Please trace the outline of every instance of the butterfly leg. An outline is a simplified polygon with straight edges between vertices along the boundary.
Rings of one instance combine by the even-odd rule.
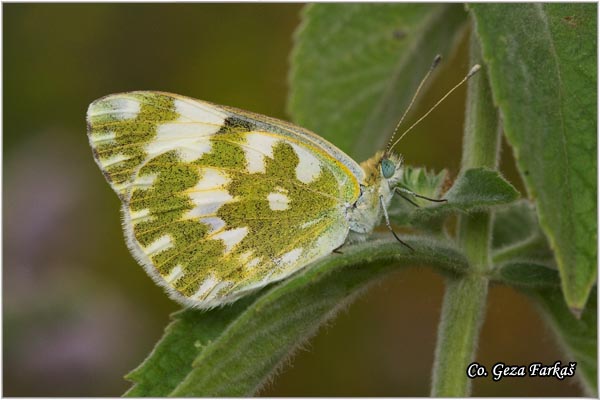
[[[384,215],[387,228],[389,229],[397,241],[408,248],[412,251],[415,251],[414,248],[409,245],[405,242],[400,239],[394,231],[391,225],[385,204],[383,200],[383,196],[380,196],[380,204],[383,210]]]
[[[404,188],[396,187],[395,187],[394,191],[406,200],[417,207],[419,207],[420,206],[402,194],[403,193],[409,194],[409,195],[424,199],[433,202],[447,202],[447,199],[435,199],[420,195],[409,190]]]
[[[409,198],[400,193],[398,190],[396,190],[396,193],[401,197],[410,203],[414,206],[418,208],[420,208],[420,206],[415,202]],[[399,188],[395,188],[397,189]]]

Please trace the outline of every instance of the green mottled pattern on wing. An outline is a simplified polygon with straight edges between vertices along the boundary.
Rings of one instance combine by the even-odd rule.
[[[155,137],[157,126],[166,122],[175,120],[178,116],[173,107],[173,98],[165,96],[156,96],[149,92],[134,93],[119,95],[110,95],[95,101],[88,110],[88,133],[94,156],[102,171],[113,188],[120,196],[124,195],[125,190],[124,186],[129,182],[139,166],[145,161],[146,157],[144,146]]]
[[[332,151],[315,134],[305,134],[301,128],[273,119],[178,96],[154,92],[133,92],[103,98],[92,104],[88,116],[90,140],[96,159],[108,180],[123,200],[124,226],[132,252],[158,282],[170,289],[175,298],[200,307],[206,307],[234,300],[246,292],[283,278],[343,243],[347,235],[348,225],[345,210],[360,195],[353,161]]]

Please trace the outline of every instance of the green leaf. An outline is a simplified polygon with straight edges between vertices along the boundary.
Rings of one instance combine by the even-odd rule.
[[[441,194],[445,185],[448,181],[448,173],[445,169],[436,174],[436,173],[425,168],[405,166],[403,172],[402,179],[397,185],[420,195],[436,199],[442,198]],[[442,229],[443,218],[420,220],[414,219],[415,205],[400,196],[396,195],[392,199],[388,212],[391,219],[398,225],[408,225],[433,234],[440,233]],[[422,207],[431,206],[432,202],[412,196],[404,195],[412,201]]]
[[[134,370],[126,375],[126,379],[136,383],[124,395],[130,397],[164,397],[170,394],[179,383],[190,372],[193,360],[214,340],[218,337],[231,321],[237,317],[256,299],[256,294],[232,304],[210,312],[188,309],[184,309],[171,315],[173,320],[166,328],[164,335],[144,362]]]
[[[557,269],[552,267],[553,254],[538,224],[534,207],[528,200],[520,200],[496,212],[493,230],[495,249],[493,259],[495,265],[490,278],[495,282],[502,283],[520,289],[534,298],[540,307],[545,318],[552,328],[564,350],[578,362],[576,375],[583,383],[590,396],[594,396],[597,390],[596,377],[596,359],[597,355],[596,332],[596,293],[591,294],[590,300],[580,320],[573,315],[566,305],[560,290],[561,281]]]
[[[545,265],[524,261],[522,262],[509,262],[494,268],[492,276],[493,280],[515,287],[535,288],[542,287],[560,287],[560,278],[556,269],[549,268]]]
[[[404,166],[401,180],[398,185],[420,195],[436,199],[440,197],[444,186],[448,179],[448,170],[443,170],[438,173],[433,172],[421,167]],[[415,198],[414,201],[421,205],[424,204],[431,204],[431,203],[421,199]]]
[[[466,213],[483,210],[490,207],[507,204],[516,200],[519,195],[515,188],[503,178],[498,172],[482,168],[474,168],[465,171],[461,174],[445,196],[447,202],[440,205],[419,208],[415,210],[412,218],[413,220],[424,219],[456,212]]]
[[[524,199],[497,211],[495,215],[493,229],[493,264],[511,263],[522,264],[534,264],[556,269],[554,254],[550,248],[547,240],[539,226],[534,206],[530,201]]]
[[[320,134],[357,159],[367,159],[377,150],[381,150],[409,102],[419,82],[437,54],[449,55],[457,43],[457,38],[465,26],[466,13],[462,5],[456,4],[433,5],[429,4],[369,4],[365,3],[343,4],[329,4],[321,3],[308,6],[303,14],[302,24],[296,35],[295,48],[292,57],[290,111],[295,122]]]
[[[375,281],[403,266],[416,265],[430,265],[452,275],[462,272],[467,268],[465,258],[450,245],[426,239],[405,239],[416,251],[409,251],[393,239],[377,240],[345,247],[342,254],[334,254],[314,263],[302,272],[259,294],[256,300],[250,299],[225,307],[205,312],[190,310],[179,313],[149,358],[128,377],[139,383],[126,394],[131,395],[216,397],[221,396],[248,396],[256,393],[298,346],[315,333],[318,328]]]
[[[500,249],[507,246],[511,246],[535,236],[543,235],[539,227],[534,204],[525,198],[496,210],[494,219],[492,247],[495,249]]]
[[[577,364],[575,375],[582,383],[589,397],[597,397],[597,296],[595,287],[591,292],[587,306],[578,319],[566,305],[563,296],[558,288],[545,288],[529,292],[536,300],[542,311],[544,317],[556,335],[559,343],[565,351]]]
[[[520,242],[516,242],[510,246],[506,246],[493,252],[492,257],[494,264],[501,264],[507,262],[517,262],[522,261],[529,262],[533,262],[547,267],[556,269],[556,265],[553,252],[549,247],[548,243],[545,237],[541,235],[539,236],[533,236]]]
[[[519,194],[514,187],[500,176],[498,172],[482,168],[474,168],[466,171],[460,176],[452,187],[445,196],[448,201],[448,205],[466,212],[491,206],[509,203],[517,199]]]
[[[504,283],[511,286],[523,288],[532,288],[554,286],[560,286],[560,280],[552,251],[538,224],[534,206],[530,201],[523,199],[507,206],[495,212],[494,223],[492,231],[492,245],[493,249],[492,258],[494,265],[491,278],[496,281]]]
[[[597,4],[552,4],[536,3],[532,4],[476,4],[470,5],[488,69],[494,98],[502,113],[505,133],[514,151],[518,166],[530,195],[536,202],[541,226],[548,237],[556,256],[562,280],[562,288],[568,304],[574,309],[582,310],[597,274],[597,213],[596,208],[597,178],[597,122],[596,118],[597,104]]]

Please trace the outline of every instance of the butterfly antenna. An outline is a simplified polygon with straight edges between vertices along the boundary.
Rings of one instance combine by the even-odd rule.
[[[389,141],[386,147],[386,154],[391,148],[390,144],[392,143],[395,136],[398,130],[405,118],[408,113],[411,109],[414,103],[424,84],[428,79],[433,71],[437,66],[442,58],[440,54],[436,55],[430,68],[419,84],[408,106],[397,124]]]
[[[392,149],[402,138],[424,119],[436,108],[449,96],[459,87],[463,84],[480,70],[480,65],[476,63],[470,70],[466,76],[457,84],[451,89],[439,100],[420,118],[407,129],[392,145],[388,147],[388,151]]]

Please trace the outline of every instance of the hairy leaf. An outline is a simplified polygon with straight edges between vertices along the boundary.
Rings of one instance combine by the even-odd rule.
[[[405,166],[403,172],[402,179],[398,185],[420,195],[436,199],[440,199],[444,186],[448,180],[448,172],[445,170],[435,173],[424,168]],[[431,203],[421,199],[415,198],[414,201],[421,205],[431,205]]]
[[[595,287],[591,292],[587,306],[580,316],[575,316],[567,306],[563,296],[558,288],[545,288],[529,292],[536,300],[539,305],[546,320],[555,333],[559,342],[568,355],[578,363],[575,375],[583,384],[588,396],[597,397],[597,296]]]
[[[535,209],[535,205],[530,201],[526,199],[520,199],[520,200],[496,210],[494,219],[492,247],[496,250],[504,247],[513,245],[536,236],[543,235],[542,231],[540,230]]]
[[[444,196],[447,202],[439,205],[418,208],[414,213],[413,219],[429,218],[434,216],[445,215],[452,212],[460,212],[465,213],[483,210],[490,207],[507,204],[516,200],[519,194],[514,187],[500,176],[498,172],[482,168],[474,168],[465,171],[460,175],[448,192]]]
[[[203,349],[219,336],[228,325],[255,300],[256,296],[251,296],[235,303],[210,312],[205,312],[189,309],[184,309],[173,314],[172,317],[173,321],[167,326],[163,337],[157,344],[146,360],[138,367],[127,375],[125,378],[135,383],[124,395],[130,397],[167,397],[185,377],[191,369],[192,362]]]
[[[549,268],[545,265],[528,262],[522,262],[508,262],[501,265],[494,269],[492,273],[492,279],[510,286],[530,288],[547,287],[551,286],[560,287],[560,278],[556,269]]]
[[[493,229],[493,264],[512,263],[520,263],[541,265],[556,269],[556,265],[553,253],[546,238],[540,228],[534,206],[530,201],[523,199],[499,210],[495,214]]]
[[[532,4],[476,4],[470,5],[488,69],[494,98],[502,113],[505,133],[514,150],[518,166],[530,195],[536,202],[540,223],[555,253],[561,274],[563,291],[568,304],[575,310],[581,310],[596,279],[597,269],[596,153],[597,109],[597,8],[596,4],[552,4],[536,3]]]
[[[466,12],[461,4],[432,5],[379,3],[328,4],[320,3],[306,7],[301,28],[297,31],[295,48],[292,58],[290,110],[295,122],[320,134],[358,160],[368,158],[377,150],[381,150],[406,107],[424,73],[429,67],[436,54],[448,55],[455,46],[459,35],[466,22]]]
[[[512,204],[501,210],[496,212],[493,230],[495,247],[493,256],[494,268],[491,272],[492,281],[515,287],[530,295],[540,306],[542,312],[565,351],[577,364],[576,376],[581,380],[588,395],[594,396],[597,390],[596,375],[597,346],[596,341],[596,294],[592,293],[589,303],[580,319],[569,311],[560,290],[561,280],[553,260],[553,254],[538,224],[534,207],[527,199]]]
[[[444,218],[428,218],[424,220],[413,219],[416,208],[415,204],[421,207],[428,207],[435,203],[406,194],[403,194],[404,198],[398,195],[394,196],[388,210],[391,219],[397,224],[403,226],[410,226],[429,233],[436,234],[441,234]],[[406,189],[420,195],[436,199],[441,199],[444,186],[448,183],[448,173],[445,169],[438,173],[435,173],[424,168],[405,166],[403,173],[402,180],[398,183],[398,187]]]

